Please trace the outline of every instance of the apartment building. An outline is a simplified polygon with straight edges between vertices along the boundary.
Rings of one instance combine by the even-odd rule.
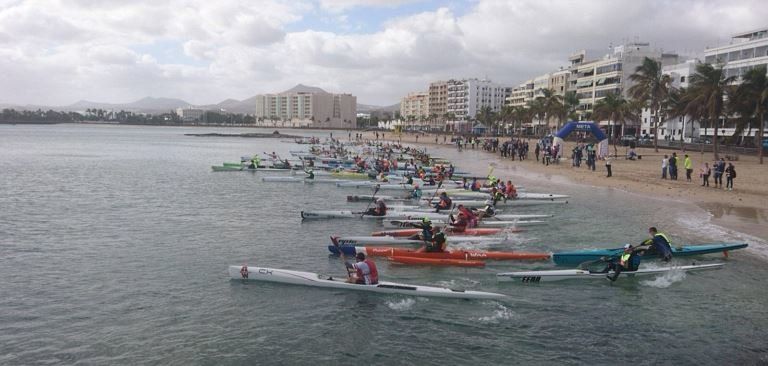
[[[284,125],[287,123],[294,127],[337,128],[354,128],[356,123],[356,97],[350,94],[333,94],[319,88],[305,86],[300,84],[293,88],[277,94],[265,94],[256,96],[256,119],[262,122],[266,121],[279,122]]]
[[[713,48],[706,49],[704,52],[704,62],[708,64],[721,65],[727,77],[737,77],[736,82],[740,84],[742,76],[750,69],[762,65],[768,65],[768,27],[739,33],[733,35],[730,44]],[[721,120],[718,126],[718,135],[723,136],[732,136],[735,132],[735,126],[731,123]],[[705,128],[700,132],[702,136],[710,137],[714,135],[713,127]],[[757,127],[743,132],[743,136],[754,136],[757,131]]]
[[[422,122],[429,118],[430,112],[430,96],[429,92],[414,92],[401,99],[400,112],[402,118],[408,121]]]
[[[504,105],[507,98],[511,95],[512,91],[511,87],[493,83],[489,80],[472,79],[452,80],[447,81],[447,103],[446,112],[452,116],[451,120],[447,121],[447,128],[454,131],[461,131],[465,132],[471,130],[470,121],[474,120],[480,110],[486,107],[490,107],[495,112],[500,112]]]

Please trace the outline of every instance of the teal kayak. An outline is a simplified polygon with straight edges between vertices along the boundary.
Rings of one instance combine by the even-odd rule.
[[[585,262],[598,260],[602,257],[616,256],[623,252],[623,248],[617,248],[613,249],[595,249],[581,250],[566,252],[553,253],[552,258],[556,265],[567,265],[569,266],[578,265]],[[728,251],[746,248],[748,243],[718,243],[714,244],[691,245],[680,247],[673,247],[673,257],[684,256],[691,256],[715,253],[724,253],[727,257]]]

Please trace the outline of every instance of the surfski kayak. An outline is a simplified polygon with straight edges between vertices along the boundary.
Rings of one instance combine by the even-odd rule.
[[[487,292],[407,284],[380,281],[377,285],[364,285],[347,283],[345,278],[339,279],[310,272],[250,266],[234,266],[229,266],[229,274],[232,280],[248,280],[272,282],[315,287],[363,291],[391,294],[401,294],[415,296],[468,299],[501,299],[507,297],[502,294]]]
[[[526,226],[546,225],[549,222],[541,220],[525,220],[503,221],[494,221],[490,220],[488,221],[482,221],[478,222],[477,228],[500,228],[498,229]],[[413,225],[422,222],[421,220],[387,220],[383,222],[385,227],[398,228],[413,228]],[[448,225],[448,221],[438,220],[431,220],[433,226]]]
[[[336,238],[341,245],[367,245],[374,246],[385,245],[404,246],[425,245],[423,240],[415,240],[404,237],[382,236],[341,236]],[[500,244],[507,238],[503,237],[463,236],[446,236],[446,240],[448,244],[455,244],[459,243],[474,244],[480,243],[489,244]]]
[[[456,236],[473,236],[494,235],[502,232],[502,229],[496,228],[468,228],[461,232],[455,232],[451,227],[447,227],[442,230],[447,234],[450,234]],[[405,237],[409,237],[421,233],[423,229],[416,228],[411,229],[387,230],[373,232],[371,236],[382,236]]]
[[[401,256],[395,256],[393,257],[387,257],[387,260],[395,263],[409,265],[427,265],[448,266],[471,267],[484,267],[486,262],[477,260],[451,259],[425,258]]]
[[[444,213],[408,211],[400,211],[388,210],[387,214],[383,216],[362,215],[362,212],[357,212],[350,210],[306,210],[301,212],[302,219],[323,219],[346,218],[390,219],[421,219],[427,216],[431,220],[441,220],[445,221],[449,220],[448,210]],[[498,214],[490,218],[484,218],[485,221],[491,221],[495,220],[502,221],[551,217],[553,215],[537,215],[533,214],[529,215],[521,214]]]
[[[521,283],[530,283],[549,282],[576,279],[605,279],[607,274],[613,273],[612,271],[608,273],[593,272],[588,270],[574,269],[568,270],[555,270],[497,273],[497,281],[507,281]],[[620,277],[630,277],[663,274],[672,271],[683,271],[687,272],[718,269],[724,266],[723,262],[715,264],[696,264],[680,266],[649,268],[642,268],[636,271],[627,271],[621,272]]]
[[[341,246],[329,245],[328,248],[332,254],[339,255],[341,250],[346,255],[353,256],[359,253],[363,253],[367,256],[396,257],[412,257],[421,258],[444,259],[483,260],[546,260],[551,256],[547,253],[521,252],[484,251],[478,250],[456,250],[441,252],[425,252],[411,249],[388,247],[373,247],[342,245]]]
[[[614,249],[589,249],[565,252],[554,253],[552,257],[555,264],[560,265],[577,265],[585,262],[597,260],[604,256],[609,257],[618,255],[624,251],[621,247]],[[673,247],[673,257],[684,256],[690,256],[717,253],[723,253],[727,256],[729,251],[741,249],[748,247],[748,243],[719,243],[715,244],[690,245],[679,248]],[[648,257],[648,259],[657,257]]]

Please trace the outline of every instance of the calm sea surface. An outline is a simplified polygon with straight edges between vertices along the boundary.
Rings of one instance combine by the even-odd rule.
[[[552,268],[548,263],[491,263],[484,269],[401,267],[378,261],[382,278],[416,284],[447,285],[505,293],[510,298],[503,301],[442,300],[339,291],[285,285],[229,281],[227,265],[250,264],[344,275],[342,262],[326,255],[329,234],[366,234],[381,227],[369,220],[300,221],[299,210],[366,206],[346,203],[345,195],[364,190],[342,189],[322,184],[263,183],[260,177],[282,173],[211,172],[210,166],[255,153],[307,149],[286,140],[186,137],[187,132],[254,132],[232,129],[73,125],[25,126],[0,125],[0,365],[74,364],[251,365],[330,365],[359,363],[401,365],[598,364],[768,364],[768,268],[764,259],[765,241],[710,225],[708,214],[691,205],[651,200],[616,190],[572,185],[558,177],[530,175],[508,162],[496,168],[495,176],[511,177],[531,191],[572,194],[569,205],[520,209],[520,213],[548,212],[556,215],[548,226],[534,228],[493,249],[543,251],[610,246],[643,240],[647,226],[658,226],[678,242],[748,241],[756,248],[732,253],[723,270],[636,280],[569,282],[528,286],[497,283],[493,274],[502,271]],[[445,149],[436,153],[456,160],[463,170],[487,173],[486,154]],[[696,259],[706,263],[724,261],[718,254]],[[328,132],[293,132],[327,137]]]

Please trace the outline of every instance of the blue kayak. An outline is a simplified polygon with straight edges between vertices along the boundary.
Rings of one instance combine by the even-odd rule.
[[[622,248],[614,249],[593,249],[554,253],[552,257],[556,265],[567,265],[569,266],[578,265],[585,262],[598,260],[602,257],[607,257],[616,256],[623,252]],[[724,253],[727,257],[728,251],[746,248],[749,245],[745,243],[721,243],[717,244],[690,245],[679,248],[673,246],[673,257],[682,256],[690,256],[714,253]],[[656,259],[655,258],[644,258],[646,259]]]

